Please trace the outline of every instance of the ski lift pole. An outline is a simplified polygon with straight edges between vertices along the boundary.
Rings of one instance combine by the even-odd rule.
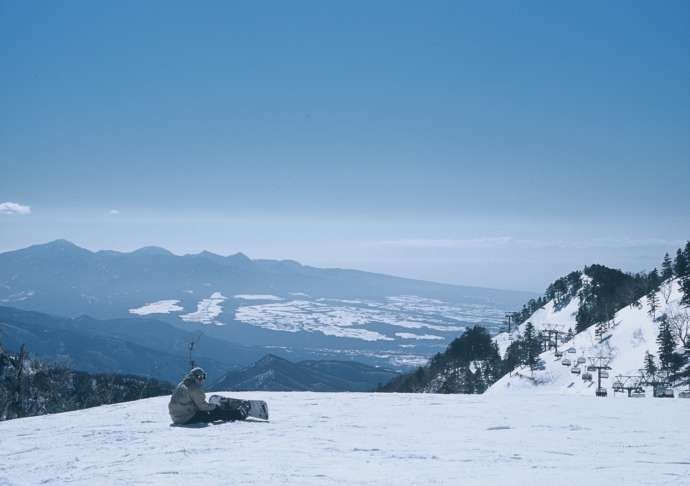
[[[195,363],[193,359],[192,358],[192,354],[194,347],[195,343],[196,342],[192,341],[188,343],[188,360],[190,365],[190,369],[192,369],[195,367]]]

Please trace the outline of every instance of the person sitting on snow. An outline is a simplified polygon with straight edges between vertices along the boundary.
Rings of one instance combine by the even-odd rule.
[[[195,367],[187,373],[183,379],[176,387],[172,394],[168,407],[171,418],[174,424],[179,425],[197,423],[207,423],[219,420],[223,421],[242,420],[246,418],[246,410],[233,410],[219,407],[213,403],[207,403],[202,386],[206,377],[205,371],[199,367]]]

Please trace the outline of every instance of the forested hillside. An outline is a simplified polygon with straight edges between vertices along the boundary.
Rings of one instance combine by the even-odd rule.
[[[35,359],[30,359],[24,347],[18,354],[9,353],[0,346],[0,421],[49,413],[54,413],[169,394],[172,390],[172,384],[158,380],[130,375],[110,374],[93,374],[48,366]]]

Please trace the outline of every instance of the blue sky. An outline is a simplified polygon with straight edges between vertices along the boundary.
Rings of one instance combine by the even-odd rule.
[[[0,201],[31,207],[30,215],[0,210],[0,251],[63,237],[89,248],[131,249],[152,243],[182,253],[207,249],[221,253],[242,251],[253,257],[290,258],[314,265],[351,267],[439,281],[539,291],[563,273],[595,261],[636,271],[649,268],[690,236],[690,4],[684,1],[648,2],[285,2],[206,2],[203,7],[187,2],[0,2]]]

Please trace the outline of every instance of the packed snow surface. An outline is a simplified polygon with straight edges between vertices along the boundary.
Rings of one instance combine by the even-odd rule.
[[[198,427],[170,427],[167,412],[168,396],[54,415],[0,422],[0,485],[62,484],[268,485],[279,484],[310,485],[533,485],[576,484],[675,485],[690,484],[690,450],[686,447],[690,431],[690,400],[606,398],[528,393],[498,396],[410,394],[232,393],[236,397],[267,400],[271,416],[270,422],[238,422]]]
[[[179,300],[174,300],[162,300],[146,304],[138,308],[129,309],[129,313],[144,316],[142,315],[157,314],[165,314],[184,310],[183,307],[179,306]]]

